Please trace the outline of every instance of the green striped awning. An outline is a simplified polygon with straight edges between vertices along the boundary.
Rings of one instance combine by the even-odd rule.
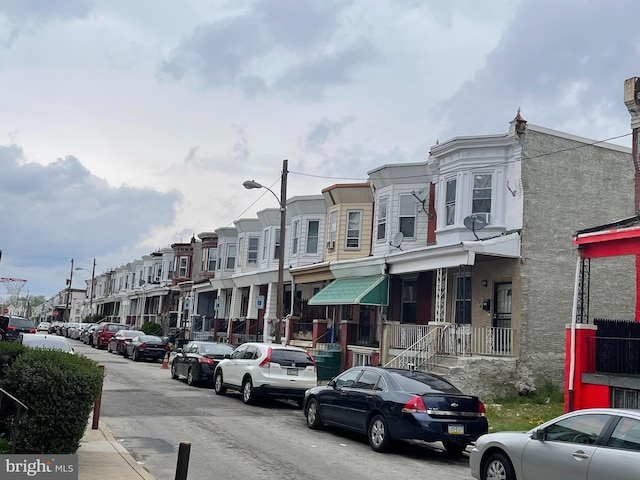
[[[388,284],[386,276],[368,276],[366,277],[340,278],[335,280],[311,298],[307,304],[311,305],[388,305]]]

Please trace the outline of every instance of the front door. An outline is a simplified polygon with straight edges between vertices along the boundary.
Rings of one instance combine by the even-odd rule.
[[[494,312],[492,325],[493,329],[494,349],[496,354],[510,354],[511,346],[511,321],[512,299],[512,282],[495,283],[494,302]]]

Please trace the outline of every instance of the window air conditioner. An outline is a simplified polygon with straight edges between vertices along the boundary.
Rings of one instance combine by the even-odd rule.
[[[327,249],[330,250],[334,250],[335,248],[335,241],[328,241],[327,244]]]

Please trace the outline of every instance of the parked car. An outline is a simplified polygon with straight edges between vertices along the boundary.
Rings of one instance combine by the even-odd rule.
[[[108,342],[107,347],[108,352],[114,353],[126,356],[125,347],[126,343],[130,342],[134,337],[144,334],[144,332],[139,330],[132,330],[122,329],[124,330],[119,330],[113,335],[111,337]]]
[[[0,315],[0,340],[6,340],[15,341],[18,337],[20,333],[31,333],[35,334],[37,331],[35,326],[30,319],[12,315]]]
[[[214,375],[214,386],[216,394],[225,395],[228,388],[242,392],[242,399],[245,404],[251,404],[260,396],[289,399],[295,400],[301,406],[306,390],[317,385],[317,373],[315,360],[302,348],[263,343],[246,343],[237,347],[229,357],[220,361],[216,367]]]
[[[51,326],[51,323],[49,322],[40,322],[37,327],[37,331],[44,331],[48,332]]]
[[[99,324],[90,324],[81,334],[80,339],[83,343],[88,345],[91,346],[93,345],[93,332],[97,329],[99,328]]]
[[[470,459],[471,474],[474,478],[484,480],[494,479],[513,480],[541,479],[550,480],[580,479],[599,480],[635,480],[639,478],[640,452],[640,411],[620,409],[584,409],[562,415],[526,432],[500,432],[485,435],[479,438],[471,452]]]
[[[98,325],[100,326],[93,332],[93,339],[92,346],[93,346],[99,349],[106,348],[111,337],[118,331],[122,329],[127,329],[126,325],[118,323],[103,323]]]
[[[57,334],[59,329],[63,324],[62,322],[53,322],[50,327],[48,333],[53,334]]]
[[[16,343],[20,343],[29,348],[53,350],[57,350],[72,354],[74,354],[74,350],[69,342],[66,338],[55,335],[45,334],[46,335],[22,333],[17,338]]]
[[[125,344],[125,351],[124,356],[130,358],[134,361],[147,360],[162,360],[169,351],[169,346],[167,342],[159,336],[142,334],[135,337],[129,342]]]
[[[312,388],[306,393],[303,407],[308,427],[316,430],[325,425],[338,427],[366,434],[370,445],[375,452],[389,451],[397,440],[420,440],[428,442],[441,441],[449,454],[460,454],[470,443],[489,431],[484,405],[476,396],[466,395],[446,380],[436,375],[414,370],[362,366],[350,368],[332,380],[327,385]]]
[[[213,377],[216,365],[227,355],[233,354],[233,347],[226,343],[196,341],[192,341],[184,346],[174,357],[171,366],[171,377],[175,379],[182,377],[186,378],[187,384],[192,385],[202,383],[213,383]]]
[[[67,330],[66,336],[71,339],[79,339],[81,331],[84,327],[85,324],[75,322],[71,324]]]

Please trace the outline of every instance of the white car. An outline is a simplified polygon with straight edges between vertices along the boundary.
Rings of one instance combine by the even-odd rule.
[[[317,385],[317,373],[315,361],[306,350],[296,347],[265,343],[246,343],[237,347],[233,352],[218,363],[214,373],[214,386],[216,394],[225,396],[227,389],[241,391],[243,403],[250,404],[259,396],[266,397],[290,399],[295,400],[301,407],[306,390]]]
[[[37,330],[40,331],[47,331],[50,329],[51,325],[51,323],[47,322],[40,322],[37,327]]]
[[[75,353],[70,343],[66,338],[55,335],[48,335],[22,333],[15,342],[23,344],[26,347],[30,348],[50,350],[57,350],[72,354]]]

